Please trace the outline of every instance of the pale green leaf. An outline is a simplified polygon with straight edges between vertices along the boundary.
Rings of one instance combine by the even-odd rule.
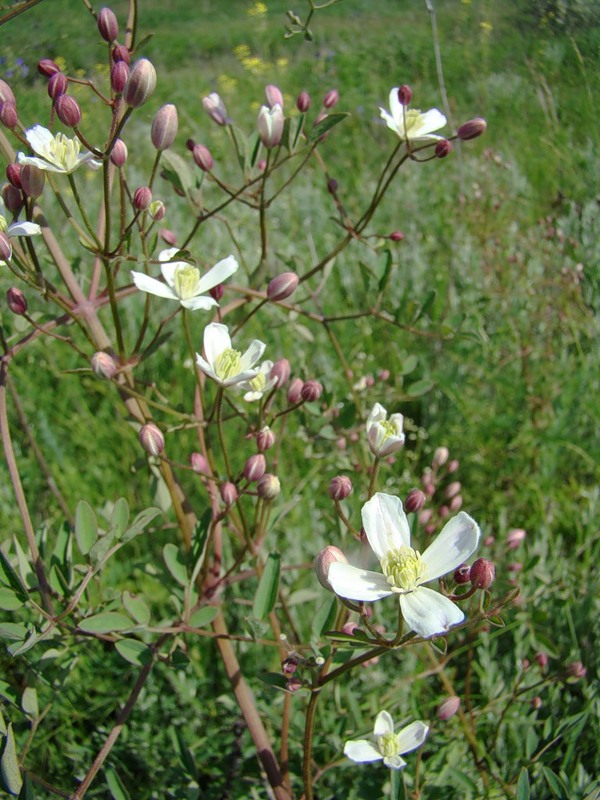
[[[84,555],[88,554],[98,538],[98,526],[96,517],[94,511],[87,502],[82,500],[77,505],[75,516],[75,536],[80,552]]]
[[[16,745],[12,728],[12,724],[7,725],[7,732],[5,740],[4,748],[0,762],[0,773],[2,777],[4,785],[8,793],[14,796],[18,795],[21,789],[23,783],[20,771],[16,748]]]
[[[142,666],[149,663],[152,659],[152,651],[150,647],[139,640],[125,638],[115,642],[115,647],[117,651],[125,660],[134,665],[138,666]]]
[[[86,618],[80,622],[79,627],[83,631],[91,633],[108,633],[125,630],[134,627],[133,621],[125,615],[118,612],[102,612]]]
[[[273,610],[276,601],[279,584],[281,556],[276,553],[270,553],[265,564],[264,568],[254,600],[252,613],[256,619],[261,620]]]

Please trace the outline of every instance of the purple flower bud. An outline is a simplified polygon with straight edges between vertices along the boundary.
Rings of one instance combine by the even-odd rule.
[[[284,358],[275,362],[270,372],[270,377],[275,379],[277,387],[281,387],[288,382],[291,372],[291,368],[288,360]]]
[[[60,72],[60,67],[53,60],[48,58],[44,58],[39,61],[37,65],[38,72],[43,76],[48,78],[57,73]]]
[[[287,681],[286,686],[286,690],[293,693],[301,689],[303,685],[301,680],[297,678],[293,677]]]
[[[456,714],[460,706],[460,699],[456,696],[450,696],[438,706],[436,713],[437,718],[441,721],[447,721]]]
[[[11,184],[4,184],[1,192],[3,200],[7,209],[17,215],[23,204],[23,196],[21,191]]]
[[[325,95],[323,99],[323,106],[327,109],[329,109],[336,105],[339,100],[339,93],[337,89],[330,89]]]
[[[448,473],[451,474],[455,472],[459,469],[460,463],[458,459],[454,459],[449,462],[447,469]]]
[[[279,301],[285,299],[293,294],[297,287],[299,282],[298,276],[292,272],[285,272],[275,277],[269,282],[267,290],[267,296],[270,301]]]
[[[161,107],[156,114],[153,120],[151,128],[151,137],[152,143],[156,150],[161,151],[170,148],[174,141],[178,130],[178,118],[176,106],[172,104],[166,104]]]
[[[283,660],[281,665],[283,674],[287,676],[293,675],[296,671],[299,664],[298,659],[291,656],[289,656]]]
[[[61,95],[66,93],[68,88],[68,81],[65,75],[61,72],[55,72],[50,78],[48,82],[47,91],[48,94],[51,99],[56,100]]]
[[[323,390],[322,384],[315,380],[309,380],[304,383],[301,390],[301,398],[306,402],[315,402],[321,397]]]
[[[162,229],[158,232],[164,242],[171,246],[175,246],[177,241],[176,236],[174,232],[168,229]]]
[[[113,11],[107,7],[103,7],[100,11],[97,18],[97,25],[99,33],[104,40],[110,44],[117,38],[119,28],[117,19]]]
[[[283,96],[281,90],[275,85],[270,84],[265,87],[265,95],[268,107],[272,109],[275,105],[279,105],[283,109],[284,103]]]
[[[55,100],[54,105],[55,110],[58,117],[61,122],[68,127],[74,127],[78,126],[81,120],[81,111],[78,103],[74,98],[66,94],[62,94]]]
[[[27,164],[23,166],[21,173],[21,179],[24,193],[31,198],[35,199],[41,195],[43,191],[45,182],[45,173],[36,166]]]
[[[111,379],[118,373],[118,365],[113,356],[108,353],[102,351],[98,351],[92,356],[91,363],[92,368],[95,374],[99,377],[107,379]]]
[[[439,467],[444,465],[448,461],[449,455],[449,451],[447,447],[439,447],[434,451],[433,462],[433,466]]]
[[[329,591],[334,591],[328,581],[328,575],[329,569],[332,563],[340,563],[347,564],[348,562],[343,552],[336,546],[329,545],[319,552],[315,561],[315,569],[317,578],[322,586]]]
[[[287,395],[287,399],[290,404],[294,405],[300,402],[302,390],[305,383],[299,378],[292,379],[292,381],[288,389]]]
[[[426,501],[426,496],[423,491],[417,488],[413,488],[409,492],[406,497],[404,505],[405,510],[410,513],[416,513],[422,510]]]
[[[333,477],[329,485],[329,495],[332,500],[339,501],[346,499],[352,492],[353,488],[351,480],[346,476],[340,476]]]
[[[526,531],[522,529],[510,529],[507,535],[507,542],[509,549],[516,549],[526,537]]]
[[[219,303],[223,296],[224,292],[224,284],[219,284],[209,289],[209,293],[214,300]]]
[[[449,504],[449,508],[451,512],[455,513],[459,511],[463,504],[463,497],[459,494],[452,498]]]
[[[266,459],[261,452],[250,457],[246,462],[244,469],[244,476],[248,481],[253,482],[257,481],[264,476],[266,469]]]
[[[267,425],[258,432],[256,439],[259,452],[264,452],[272,448],[275,442],[275,435],[271,429]]]
[[[453,576],[455,583],[461,585],[469,582],[471,578],[471,569],[469,565],[465,563],[458,566],[455,570]]]
[[[458,129],[457,134],[458,138],[464,141],[476,138],[484,133],[487,127],[485,119],[478,117],[476,117],[461,125]]]
[[[211,94],[203,98],[203,105],[205,110],[211,119],[219,125],[224,126],[227,124],[227,113],[226,108],[220,96],[216,93],[211,93]]]
[[[143,105],[149,98],[155,90],[157,80],[156,71],[152,64],[148,59],[142,58],[135,62],[132,68],[126,85],[123,92],[123,98],[126,104],[133,108],[137,108]]]
[[[152,190],[148,187],[140,187],[135,190],[133,197],[133,206],[137,211],[145,210],[149,207],[152,201]]]
[[[16,127],[18,120],[18,116],[16,106],[13,102],[7,100],[0,102],[0,123],[5,127],[11,130]]]
[[[281,493],[281,487],[279,479],[274,474],[267,473],[258,481],[257,488],[258,495],[263,499],[270,501],[276,498]]]
[[[459,494],[461,490],[461,483],[458,481],[453,481],[446,487],[445,494],[445,498],[450,499]]]
[[[403,84],[398,89],[398,99],[401,105],[406,106],[410,104],[412,97],[412,90],[410,86]]]
[[[22,290],[16,287],[12,287],[7,290],[7,303],[10,310],[13,314],[21,316],[27,313],[28,305],[27,300]]]
[[[448,517],[450,513],[450,509],[447,505],[443,505],[438,509],[438,513],[441,518],[444,519]]]
[[[17,103],[16,98],[10,86],[5,81],[0,79],[0,101],[6,102],[10,103],[16,107]]]
[[[541,697],[539,696],[535,696],[531,701],[531,705],[534,710],[538,710],[543,706],[543,702]]]
[[[220,486],[220,492],[221,498],[225,504],[225,505],[229,506],[234,504],[238,498],[239,495],[236,486],[230,482],[226,482]]]
[[[6,233],[0,230],[0,261],[9,261],[12,257],[12,246],[9,238]]]
[[[192,153],[195,162],[204,172],[210,172],[214,165],[214,160],[210,151],[204,144],[197,144],[193,146]]]
[[[153,423],[148,423],[143,425],[140,429],[138,436],[141,445],[148,454],[153,456],[157,456],[163,452],[164,448],[164,436],[158,427]]]
[[[166,208],[163,202],[159,200],[154,200],[150,205],[148,210],[150,215],[151,219],[155,221],[161,221],[165,217],[166,213]]]
[[[327,183],[327,189],[330,194],[334,196],[337,192],[339,184],[338,183],[334,178],[330,178]]]
[[[193,452],[190,457],[190,463],[193,471],[200,474],[210,474],[210,468],[208,463],[205,457],[201,453],[197,452]]]
[[[124,141],[120,139],[117,139],[113,146],[110,157],[111,162],[117,167],[120,168],[125,164],[128,156],[128,150]]]
[[[515,573],[522,571],[524,565],[520,562],[512,562],[507,565],[508,572],[509,571]]]
[[[356,630],[359,629],[359,625],[355,622],[349,621],[342,626],[342,630],[345,634],[349,635],[353,635]]]
[[[6,171],[6,175],[7,179],[12,186],[13,187],[19,190],[22,189],[21,174],[21,165],[14,163],[12,163],[7,166]]]
[[[475,561],[471,568],[470,575],[472,586],[479,589],[485,590],[489,588],[495,579],[495,567],[493,563],[487,559],[481,558]]]
[[[309,110],[311,102],[310,95],[305,91],[300,93],[297,99],[296,104],[297,109],[302,113],[305,113]]]
[[[394,231],[389,235],[389,239],[396,242],[402,241],[404,238],[404,233],[401,231]]]
[[[419,524],[424,526],[428,524],[432,518],[433,512],[431,508],[426,508],[419,513],[418,518]]]
[[[130,69],[129,64],[125,61],[117,61],[111,69],[110,78],[112,90],[117,94],[121,94],[125,88],[130,75]]]
[[[444,158],[449,155],[453,148],[452,143],[446,139],[442,139],[437,142],[434,152],[436,157],[440,158]]]
[[[114,64],[120,61],[124,61],[126,64],[130,64],[131,56],[128,48],[123,45],[116,45],[111,52],[111,57]]]
[[[567,676],[572,677],[577,679],[581,679],[586,676],[587,671],[581,661],[575,661],[568,664],[566,668],[566,672]]]
[[[535,659],[537,663],[541,668],[545,668],[548,662],[548,657],[546,653],[544,652],[539,652],[535,655]]]

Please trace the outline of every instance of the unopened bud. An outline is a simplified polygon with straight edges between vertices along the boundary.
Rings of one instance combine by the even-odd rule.
[[[287,682],[285,687],[287,691],[291,692],[295,692],[302,688],[303,685],[301,680],[295,677],[291,677]]]
[[[398,89],[398,99],[401,105],[406,106],[410,104],[412,97],[412,90],[410,86],[402,84]]]
[[[389,235],[389,239],[396,242],[402,241],[404,238],[404,233],[401,231],[394,231]]]
[[[305,91],[300,93],[297,99],[296,104],[297,109],[302,113],[306,113],[309,109],[311,104],[310,95]]]
[[[446,139],[442,139],[438,141],[435,147],[435,156],[439,158],[444,158],[449,155],[453,148],[452,143]]]
[[[266,469],[266,461],[265,457],[261,452],[248,458],[244,467],[244,476],[248,481],[253,482],[257,481],[265,475]]]
[[[455,472],[459,469],[460,463],[458,459],[452,459],[448,464],[447,470],[449,474],[451,474]]]
[[[358,628],[359,630],[359,626],[356,622],[350,621],[345,623],[342,627],[342,632],[348,635],[353,635]]]
[[[164,436],[158,427],[153,423],[149,423],[143,425],[140,429],[138,436],[140,443],[146,452],[152,456],[157,456],[163,452],[164,448]]]
[[[265,94],[268,106],[272,109],[275,105],[279,105],[283,109],[284,103],[283,96],[281,90],[275,85],[270,84],[265,87]]]
[[[190,462],[192,469],[195,473],[204,474],[210,474],[210,468],[208,463],[205,457],[201,453],[197,452],[193,452],[190,457]]]
[[[535,696],[531,701],[531,705],[534,710],[538,710],[543,706],[543,702],[541,697],[539,696]]]
[[[9,261],[12,257],[12,247],[8,235],[4,232],[0,230],[0,261],[4,262]]]
[[[223,501],[227,506],[232,505],[235,503],[239,496],[238,491],[236,487],[232,482],[226,482],[220,486],[220,494]]]
[[[481,558],[475,561],[470,570],[470,578],[472,586],[479,589],[485,590],[489,588],[495,579],[495,567],[493,563],[487,559]]]
[[[123,45],[116,45],[111,52],[111,57],[114,64],[120,61],[124,61],[126,64],[130,64],[131,56],[129,51],[127,47]]]
[[[16,107],[17,103],[16,98],[9,84],[4,81],[0,79],[0,101],[12,103]]]
[[[211,288],[209,291],[210,296],[218,303],[219,303],[223,296],[224,292],[224,284],[221,283]]]
[[[135,190],[133,197],[133,205],[136,210],[146,210],[150,205],[152,201],[152,190],[148,187],[140,187]]]
[[[574,661],[567,665],[566,670],[566,676],[578,679],[582,679],[586,675],[587,671],[581,661]]]
[[[227,113],[226,108],[220,96],[216,93],[211,93],[211,94],[203,98],[203,105],[205,110],[211,119],[219,125],[224,126],[227,124]]]
[[[457,712],[460,706],[460,698],[456,696],[450,696],[438,706],[436,713],[437,718],[441,721],[446,721],[453,717]]]
[[[68,88],[68,81],[65,75],[61,72],[55,72],[50,78],[48,82],[47,91],[48,94],[51,99],[56,100],[61,95],[66,93]]]
[[[523,570],[523,564],[520,562],[510,562],[507,566],[507,570],[510,572],[517,573]]]
[[[260,108],[257,119],[257,127],[260,139],[263,145],[267,148],[272,148],[277,146],[281,141],[285,121],[282,106],[278,104],[270,108],[263,106]]]
[[[142,58],[135,62],[131,70],[131,72],[123,93],[123,99],[128,106],[135,108],[142,106],[150,97],[155,89],[157,80],[156,71],[152,64],[148,59]]]
[[[315,560],[315,569],[317,578],[322,586],[329,591],[333,591],[328,579],[329,569],[332,563],[337,563],[348,564],[347,559],[343,552],[336,546],[330,545],[320,551]]]
[[[12,287],[7,290],[7,303],[10,311],[16,315],[23,315],[27,313],[28,305],[27,300],[22,290],[16,287]]]
[[[404,505],[405,510],[410,513],[419,513],[423,508],[426,501],[426,496],[423,491],[417,488],[413,488],[409,492],[406,497]]]
[[[12,102],[8,100],[0,102],[0,123],[5,127],[12,130],[18,124],[18,115],[16,105]]]
[[[283,660],[281,665],[283,674],[289,676],[293,675],[296,671],[299,665],[299,661],[296,657],[289,656]]]
[[[22,167],[18,164],[14,163],[9,163],[6,169],[6,175],[7,179],[12,186],[13,187],[19,190],[22,189],[21,174]]]
[[[24,193],[31,198],[35,199],[41,195],[43,191],[45,182],[45,177],[44,172],[34,165],[27,164],[22,167],[21,178]]]
[[[445,498],[450,499],[459,494],[461,490],[461,483],[458,481],[453,481],[446,487],[445,494]]]
[[[48,58],[44,58],[39,61],[37,65],[38,72],[43,76],[48,78],[57,73],[60,72],[60,67],[53,60]]]
[[[111,69],[110,77],[111,87],[116,94],[121,94],[124,90],[130,75],[130,70],[129,63],[121,60],[116,62]]]
[[[68,127],[74,127],[78,126],[81,120],[81,110],[77,101],[72,97],[63,93],[55,100],[54,105],[55,110],[58,117],[61,122]]]
[[[458,138],[464,141],[476,138],[484,133],[487,127],[485,119],[478,117],[468,121],[459,127],[457,133]]]
[[[117,38],[119,28],[117,19],[113,11],[107,7],[103,7],[98,14],[97,23],[98,31],[103,39],[110,44]]]
[[[112,379],[117,373],[118,369],[118,365],[113,356],[108,353],[102,351],[98,351],[92,356],[91,363],[92,368],[95,374],[99,377],[107,379]]]
[[[280,387],[286,384],[290,378],[291,370],[290,364],[288,360],[283,358],[275,362],[272,367],[270,373],[270,378],[274,378],[276,382],[275,386]]]
[[[17,214],[23,205],[23,197],[22,192],[14,186],[8,183],[3,185],[1,192],[2,198],[7,209],[14,214]]]
[[[287,399],[289,403],[294,405],[300,402],[302,390],[305,383],[299,378],[292,379],[292,381],[288,389],[287,395]]]
[[[507,535],[507,544],[509,549],[516,549],[520,544],[526,537],[526,531],[522,529],[510,529]]]
[[[268,450],[273,447],[275,440],[275,435],[271,429],[267,425],[258,432],[256,439],[257,443],[257,448],[261,453]]]
[[[174,232],[168,229],[163,228],[159,232],[160,237],[162,238],[164,242],[171,246],[175,246],[177,241],[176,236]]]
[[[321,396],[323,391],[323,387],[321,383],[315,380],[309,380],[304,383],[301,390],[301,398],[306,402],[316,402]]]
[[[281,493],[281,485],[279,480],[274,474],[267,473],[258,481],[257,488],[258,495],[263,499],[270,501],[276,498]]]
[[[447,518],[450,514],[450,510],[448,506],[446,505],[442,505],[438,510],[438,512],[439,516],[443,519]]]
[[[330,89],[325,95],[323,99],[323,106],[327,109],[329,109],[336,105],[339,100],[339,93],[337,89]]]
[[[434,451],[433,461],[433,465],[439,467],[444,465],[448,461],[449,455],[449,451],[447,447],[439,447]]]
[[[111,162],[117,167],[120,168],[125,164],[128,156],[128,150],[126,144],[121,139],[117,139],[113,146],[110,157]]]
[[[468,564],[464,563],[458,566],[455,570],[453,576],[455,583],[461,585],[469,582],[471,578],[471,568]]]
[[[327,189],[329,193],[333,196],[335,196],[337,192],[338,188],[338,182],[335,178],[330,178],[327,183]]]
[[[548,662],[548,657],[546,653],[544,652],[538,652],[535,656],[536,663],[542,668],[546,667],[546,666]]]
[[[204,172],[210,172],[214,165],[214,160],[210,151],[204,144],[195,144],[192,150],[192,154],[195,162]]]
[[[275,277],[269,282],[267,290],[267,296],[270,301],[279,301],[285,299],[293,294],[297,287],[299,282],[298,276],[292,272],[285,272]]]
[[[463,504],[463,500],[462,495],[459,494],[452,498],[449,504],[449,508],[451,512],[455,513],[459,511]]]
[[[352,492],[353,488],[351,480],[346,476],[340,476],[333,477],[329,485],[329,495],[332,500],[339,501],[346,499]]]
[[[151,141],[156,150],[161,151],[170,148],[174,141],[178,130],[178,116],[176,106],[172,104],[166,104],[161,107],[156,114],[153,120],[151,128]]]

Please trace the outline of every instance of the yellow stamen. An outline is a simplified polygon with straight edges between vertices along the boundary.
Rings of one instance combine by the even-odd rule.
[[[405,593],[413,591],[417,588],[426,571],[426,566],[419,552],[409,547],[403,546],[397,549],[390,550],[381,562],[382,569],[388,582],[394,591],[398,593]]]
[[[229,348],[217,356],[215,364],[215,372],[219,379],[224,381],[239,374],[241,362],[241,353],[233,349]]]
[[[176,268],[174,275],[174,284],[173,288],[178,297],[183,300],[188,299],[195,296],[199,278],[199,270],[191,265],[186,265]]]

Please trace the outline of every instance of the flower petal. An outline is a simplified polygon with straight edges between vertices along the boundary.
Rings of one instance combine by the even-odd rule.
[[[427,638],[437,634],[445,633],[450,627],[463,621],[464,615],[460,608],[442,594],[420,585],[414,592],[400,595],[400,604],[403,617],[408,627],[422,637]]]
[[[167,262],[171,261],[176,253],[180,252],[180,248],[172,247],[173,248],[168,248],[161,251],[158,255],[158,260],[161,262]],[[186,263],[184,262],[175,262],[178,263]]]
[[[411,132],[411,137],[416,139],[421,138],[445,126],[447,121],[446,118],[438,109],[435,108],[421,114],[418,119],[418,128],[413,132]]]
[[[465,512],[461,512],[447,522],[440,533],[421,556],[427,568],[422,582],[428,582],[448,573],[468,559],[478,546],[480,535],[480,529],[476,522]]]
[[[384,765],[390,768],[395,769],[401,769],[406,766],[406,762],[398,755],[392,755],[394,756],[384,757]]]
[[[398,136],[403,137],[403,130],[399,129],[395,121],[391,115],[385,109],[380,107],[380,114],[381,118],[385,120],[387,127],[394,131]]]
[[[381,711],[376,717],[373,734],[377,737],[394,732],[394,724],[391,715],[386,711]]]
[[[383,757],[379,750],[370,742],[365,739],[360,740],[346,741],[344,748],[344,754],[353,761],[361,763],[381,760]]]
[[[132,278],[137,288],[142,291],[164,298],[177,300],[179,299],[175,293],[170,288],[160,281],[143,273],[131,271]]]
[[[390,595],[392,591],[384,576],[380,573],[366,570],[347,564],[337,562],[330,565],[328,573],[328,580],[334,592],[340,596],[348,599],[357,600],[374,601]]]
[[[409,752],[417,748],[422,745],[426,738],[430,727],[421,721],[415,721],[398,732],[397,737],[398,747],[399,753],[404,754]]]
[[[390,114],[395,124],[396,128],[402,131],[402,135],[404,135],[404,125],[403,118],[404,114],[402,105],[400,102],[398,93],[399,87],[395,87],[391,89],[389,97]]]
[[[187,309],[192,310],[208,310],[213,307],[218,305],[217,301],[211,297],[202,295],[182,300],[180,300],[181,305]]]
[[[389,550],[403,546],[410,546],[410,528],[400,499],[384,493],[376,493],[362,508],[362,522],[370,545],[380,561]]]
[[[33,156],[27,156],[22,153],[17,153],[17,160],[20,165],[30,165],[38,167],[39,169],[51,172],[66,173],[66,169],[57,166],[49,162],[44,159]]]
[[[222,383],[210,365],[204,360],[200,354],[196,353],[196,362],[198,366],[202,371],[217,382]]]
[[[42,229],[38,224],[24,221],[25,222],[17,222],[10,225],[6,233],[10,236],[27,236],[38,235],[42,233]]]
[[[232,254],[230,256],[220,261],[216,264],[206,273],[201,277],[197,289],[198,294],[203,293],[222,283],[238,270],[239,264]]]
[[[214,365],[218,356],[226,350],[231,348],[231,339],[226,325],[219,323],[211,323],[205,327],[203,338],[205,354],[209,364]]]
[[[382,422],[386,420],[387,416],[387,412],[385,408],[379,403],[375,403],[371,411],[367,420],[366,427],[368,431],[374,423],[378,422]]]
[[[262,356],[267,345],[261,341],[254,339],[250,345],[242,356],[240,362],[240,371],[246,371],[251,369]]]
[[[46,128],[40,125],[36,125],[26,131],[26,138],[32,150],[37,153],[43,152],[54,140],[53,134]]]
[[[233,376],[221,382],[225,386],[229,386],[234,385],[240,383],[249,381],[256,377],[258,373],[258,369],[248,369]]]

